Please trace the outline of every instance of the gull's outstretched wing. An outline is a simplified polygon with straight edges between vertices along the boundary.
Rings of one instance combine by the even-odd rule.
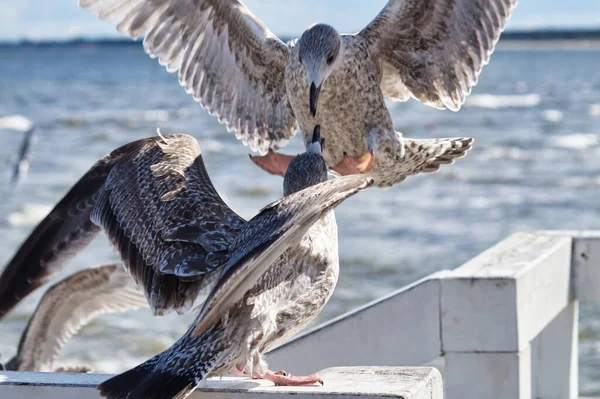
[[[458,111],[477,80],[481,69],[488,61],[512,11],[518,0],[390,0],[378,16],[358,35],[367,40],[371,48],[371,53],[380,63],[383,75],[381,85],[384,95],[396,99],[405,101],[411,96],[431,106]]]
[[[98,161],[71,189],[54,208],[46,218],[41,221],[21,246],[0,275],[0,320],[4,317],[16,304],[34,290],[48,281],[61,267],[94,238],[101,229],[90,221],[90,214],[101,190],[111,169],[122,156],[132,150],[137,144],[133,143],[117,150]]]
[[[127,269],[136,282],[143,286],[152,310],[158,314],[173,310],[182,311],[192,306],[200,290],[211,283],[211,272],[226,262],[227,250],[245,221],[224,204],[214,188],[205,170],[197,141],[188,135],[171,135],[164,138],[156,137],[136,141],[117,149],[97,163],[71,190],[35,229],[18,251],[0,277],[0,318],[25,296],[45,282],[72,256],[89,243],[102,227],[118,250]]]
[[[358,174],[334,179],[312,186],[274,202],[261,210],[241,231],[232,247],[228,262],[223,270],[215,287],[209,295],[196,321],[196,325],[192,333],[194,336],[200,334],[208,328],[233,305],[243,298],[247,291],[251,289],[276,259],[291,246],[296,245],[311,226],[319,219],[346,199],[373,184],[373,179]]]
[[[136,282],[144,287],[148,300],[153,311],[159,314],[169,310],[181,311],[191,307],[200,290],[212,282],[212,272],[226,263],[228,251],[239,231],[246,222],[226,205],[216,191],[206,171],[197,141],[189,135],[169,135],[144,140],[143,144],[127,161],[121,162],[112,169],[91,217],[92,221],[102,227],[118,251],[127,269]]]
[[[136,289],[135,283],[126,273],[121,264],[111,264],[81,271],[66,278],[49,289],[42,298],[22,335],[16,356],[7,364],[7,368],[19,371],[54,371],[54,362],[64,344],[84,326],[99,315],[148,307],[144,294]]]
[[[145,35],[143,47],[151,57],[155,58],[171,72],[178,71],[180,84],[204,107],[236,133],[236,137],[263,154],[270,148],[275,149],[285,144],[295,131],[295,121],[288,103],[285,89],[284,76],[289,48],[282,42],[238,0],[79,0],[80,6],[93,12],[101,18],[115,23],[119,31],[135,39]]]

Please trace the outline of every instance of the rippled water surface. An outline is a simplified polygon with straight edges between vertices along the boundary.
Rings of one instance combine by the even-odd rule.
[[[435,174],[409,178],[405,183],[386,190],[372,189],[349,200],[336,211],[340,234],[341,277],[336,292],[321,317],[320,322],[378,297],[437,270],[454,268],[515,231],[538,229],[600,229],[600,51],[499,51],[495,54],[462,112],[439,111],[414,102],[389,104],[397,129],[410,137],[475,136],[477,146],[465,158]],[[159,126],[163,133],[189,133],[199,139],[212,180],[227,202],[242,215],[250,218],[258,209],[281,195],[281,179],[261,172],[247,158],[249,151],[192,100],[177,83],[177,79],[144,54],[139,46],[83,46],[54,48],[0,48],[0,116],[22,114],[37,123],[38,131],[28,178],[15,190],[0,184],[0,265],[5,263],[35,225],[98,158],[118,146],[136,139],[153,135]],[[152,318],[147,311],[100,317],[69,343],[61,357],[66,362],[88,362],[101,372],[119,372],[166,348],[184,331],[192,316]],[[600,393],[600,306],[584,304],[581,311],[581,389],[584,394]],[[4,360],[13,354],[19,336],[41,293],[37,292],[16,309],[1,325],[0,351]],[[118,259],[102,235],[68,265],[61,276],[82,268]],[[16,154],[21,134],[0,130],[0,178],[8,182],[11,158]],[[286,150],[290,153],[301,152],[300,140],[294,140]]]

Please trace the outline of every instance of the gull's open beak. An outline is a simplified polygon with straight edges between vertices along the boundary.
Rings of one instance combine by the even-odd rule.
[[[310,111],[313,117],[315,117],[316,116],[317,108],[318,101],[321,88],[321,85],[317,86],[316,86],[314,82],[312,82],[310,88],[310,97],[309,99]]]

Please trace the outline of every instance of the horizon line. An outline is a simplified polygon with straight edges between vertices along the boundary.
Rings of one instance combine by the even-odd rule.
[[[600,39],[600,26],[596,27],[565,27],[547,26],[549,27],[529,28],[521,28],[507,29],[502,34],[500,38],[517,40],[521,39],[563,39],[567,38],[576,39],[582,39],[581,35],[589,35],[589,38]],[[144,39],[133,40],[127,36],[119,35],[110,35],[108,36],[78,36],[59,38],[30,38],[0,39],[0,45],[37,44],[56,44],[83,43],[87,42],[92,43],[109,43],[136,43]],[[278,35],[284,42],[299,35]]]

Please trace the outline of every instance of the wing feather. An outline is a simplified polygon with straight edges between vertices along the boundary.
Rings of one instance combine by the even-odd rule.
[[[91,220],[102,227],[120,254],[122,260],[133,279],[144,288],[152,310],[160,314],[172,310],[182,311],[190,308],[201,290],[213,284],[212,274],[227,261],[228,251],[239,231],[246,222],[225,204],[213,186],[203,163],[198,143],[193,137],[186,135],[167,135],[146,140],[141,148],[126,162],[120,163],[113,168],[107,180],[104,190],[91,215]]]
[[[380,63],[383,76],[380,84],[384,94],[389,97],[404,101],[411,96],[429,105],[439,108],[447,108],[455,111],[459,110],[477,80],[483,66],[487,64],[498,40],[518,0],[390,0],[381,12],[359,35],[369,43],[373,55]]]
[[[179,82],[197,101],[231,130],[235,131],[236,137],[260,153],[283,146],[294,134],[296,124],[289,105],[285,88],[284,76],[289,49],[271,31],[238,0],[79,0],[80,6],[91,11],[103,19],[116,23],[119,31],[135,39],[145,35],[143,49],[171,72],[179,70]]]
[[[267,206],[248,222],[237,237],[229,258],[214,289],[210,293],[197,319],[192,334],[199,335],[208,328],[232,306],[243,298],[247,291],[251,289],[276,259],[292,246],[298,243],[302,237],[315,222],[346,199],[373,184],[373,179],[360,175],[353,175],[334,179],[312,186],[283,198]]]
[[[119,312],[141,308],[148,307],[144,294],[137,290],[133,281],[126,273],[121,264],[110,264],[94,268],[85,269],[68,277],[51,287],[43,296],[21,337],[17,354],[12,362],[17,371],[53,371],[54,361],[64,344],[84,326],[100,314]]]
[[[0,276],[0,318],[13,308],[20,300],[44,283],[76,253],[89,243],[102,227],[119,252],[128,271],[137,283],[143,286],[152,309],[157,315],[173,310],[180,312],[190,309],[203,289],[209,289],[214,282],[213,271],[225,264],[229,245],[233,243],[238,232],[246,222],[224,203],[214,188],[205,170],[197,141],[188,135],[172,135],[164,138],[155,137],[136,141],[114,151],[96,164],[69,192],[46,218],[34,229]]]
[[[395,163],[398,167],[395,170],[398,176],[404,176],[400,181],[400,177],[396,177],[395,182],[401,181],[409,176],[421,173],[429,173],[438,171],[443,164],[452,164],[457,159],[464,157],[468,151],[472,148],[473,138],[462,138],[434,139],[403,139],[404,149],[402,157]]]
[[[100,229],[90,221],[90,215],[104,185],[110,171],[118,161],[127,155],[138,143],[134,142],[114,151],[97,162],[71,189],[46,217],[37,226],[21,246],[0,275],[0,320],[24,298],[40,286],[44,284],[67,262],[96,236]]]

